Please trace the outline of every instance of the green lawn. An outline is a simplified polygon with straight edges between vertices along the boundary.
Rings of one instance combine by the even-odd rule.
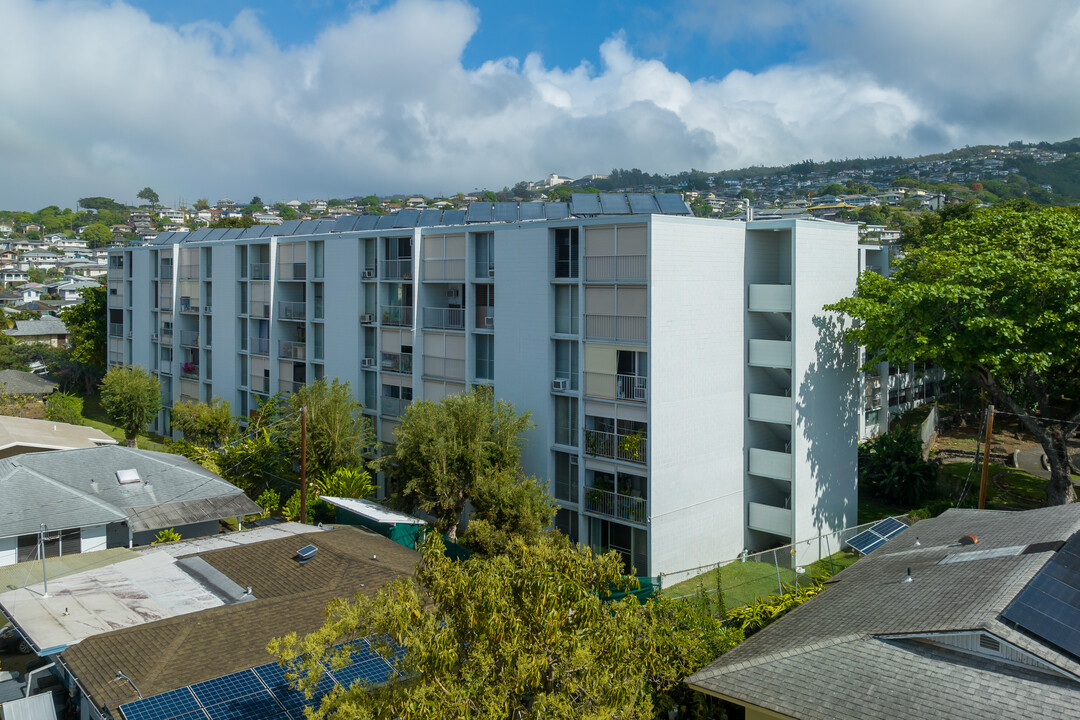
[[[111,423],[100,402],[100,395],[93,394],[74,393],[83,399],[83,424],[100,430],[122,443],[126,440],[123,430]],[[139,448],[166,452],[168,451],[161,436],[155,434],[142,432],[137,435],[137,443]]]

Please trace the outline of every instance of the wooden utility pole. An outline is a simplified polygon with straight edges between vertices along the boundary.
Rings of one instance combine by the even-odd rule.
[[[992,433],[995,409],[993,405],[989,405],[987,409],[987,417],[985,438],[984,442],[985,444],[983,460],[978,509],[985,509],[985,505],[987,492]]]
[[[306,430],[307,423],[306,406],[302,406],[300,411],[301,429],[300,484],[300,491],[301,495],[300,504],[300,522],[305,524],[307,520],[306,507],[306,439],[307,435]]]

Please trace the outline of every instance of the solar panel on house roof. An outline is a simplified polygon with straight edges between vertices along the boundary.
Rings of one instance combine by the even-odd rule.
[[[1080,658],[1080,533],[1076,533],[1054,554],[1002,612],[1002,617],[1048,643],[1067,652],[1076,658]]]
[[[352,230],[357,220],[357,216],[351,215],[343,215],[334,220],[334,232],[346,232]]]
[[[166,720],[170,718],[174,718],[193,711],[199,711],[200,705],[188,687],[177,689],[120,706],[124,716],[128,720]]]
[[[207,239],[210,235],[212,231],[209,229],[204,228],[195,231],[187,235],[185,240],[188,242],[201,242]]]
[[[688,206],[681,196],[674,194],[656,194],[655,199],[662,213],[667,214],[676,214],[687,215],[691,214]]]
[[[602,209],[600,203],[599,196],[594,193],[574,193],[571,197],[571,206],[573,214],[578,215],[583,215],[587,214],[591,215],[602,214]]]
[[[305,561],[311,559],[317,552],[317,547],[314,545],[307,545],[298,550],[297,553],[301,560]]]
[[[659,212],[659,208],[652,194],[644,193],[629,193],[626,195],[632,213],[639,214],[653,214]]]
[[[170,244],[170,239],[173,235],[177,235],[182,233],[169,232],[159,233],[149,244],[157,245]]]
[[[262,237],[270,232],[271,226],[265,225],[255,225],[257,226],[252,226],[243,230],[241,237],[245,239]]]
[[[603,214],[629,214],[629,206],[625,194],[617,193],[602,193],[598,196]]]
[[[871,527],[848,540],[846,544],[864,555],[868,554],[882,545],[889,539],[906,529],[907,525],[895,518],[886,518]]]
[[[199,241],[213,241],[221,239],[225,234],[228,230],[225,228],[215,228],[208,231],[207,235]]]
[[[485,222],[490,222],[493,218],[493,208],[491,203],[485,202],[475,202],[469,204],[467,210],[467,217],[466,222],[470,223]]]

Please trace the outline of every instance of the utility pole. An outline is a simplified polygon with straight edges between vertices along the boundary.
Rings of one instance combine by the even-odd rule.
[[[995,409],[993,405],[989,405],[987,409],[987,424],[985,436],[985,443],[981,479],[981,483],[978,509],[985,509],[988,482],[989,464],[993,424]]]
[[[47,527],[45,523],[40,523],[40,556],[42,564],[43,580],[43,593],[42,597],[48,597],[47,582],[47,576],[45,556],[45,534],[47,530]]]
[[[300,522],[305,524],[307,519],[306,510],[306,461],[307,421],[306,406],[302,406],[300,411],[301,429],[301,448],[300,471],[301,486],[300,489],[301,496],[300,503]]]

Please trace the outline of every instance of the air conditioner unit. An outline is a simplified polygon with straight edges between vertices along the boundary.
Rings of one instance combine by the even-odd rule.
[[[375,269],[371,268],[367,268],[363,270],[362,277],[366,279],[371,279],[375,278]]]
[[[377,367],[377,363],[375,358],[368,358],[366,357],[361,359],[361,366],[364,368],[368,368],[373,369]]]
[[[487,273],[488,271],[488,277],[490,278],[494,278],[495,276],[495,268],[493,267],[489,267]]]
[[[557,378],[552,381],[552,390],[562,392],[567,390],[568,384],[568,380],[564,378]]]
[[[490,329],[494,329],[494,317],[489,315],[490,316],[485,316],[484,320],[484,324],[486,328]]]
[[[374,313],[360,313],[360,323],[374,323]]]
[[[446,297],[450,299],[457,299],[460,295],[460,290],[456,288],[446,290]]]

